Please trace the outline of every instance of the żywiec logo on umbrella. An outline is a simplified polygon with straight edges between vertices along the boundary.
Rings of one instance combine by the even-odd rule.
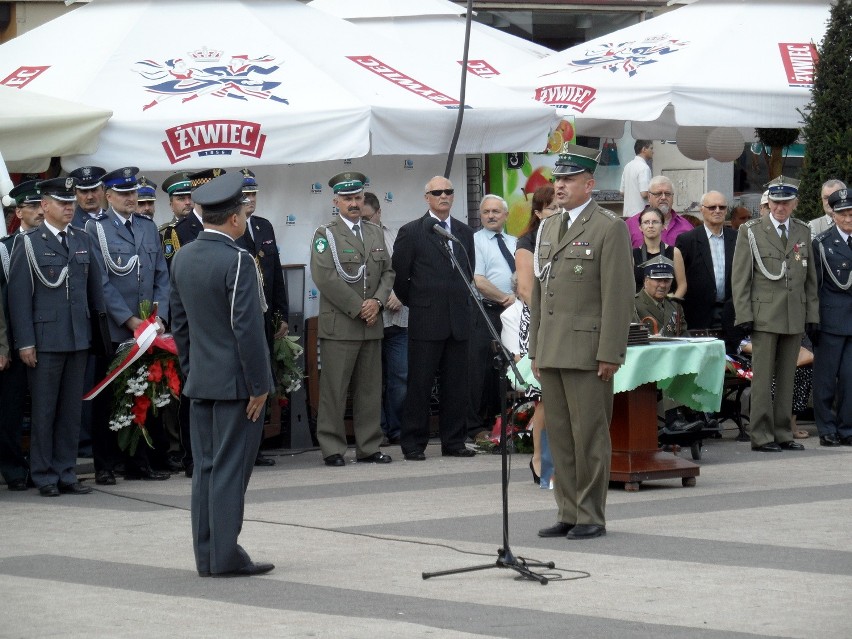
[[[289,100],[272,93],[282,83],[264,78],[280,68],[271,55],[252,58],[245,54],[237,54],[223,58],[224,51],[204,46],[181,57],[172,58],[161,62],[149,59],[137,62],[132,69],[150,83],[143,85],[146,91],[157,96],[141,108],[145,110],[151,109],[166,100],[179,99],[181,103],[209,97],[235,99],[245,101],[252,99],[269,100],[287,105]],[[189,158],[194,152],[200,156],[213,155],[230,155],[233,151],[260,158],[266,136],[261,133],[261,124],[253,122],[236,120],[204,120],[183,124],[166,130],[166,139],[162,143],[171,164]]]
[[[674,53],[689,45],[689,42],[674,39],[665,34],[646,38],[638,42],[634,41],[619,43],[601,43],[586,51],[586,57],[569,60],[566,68],[556,69],[552,73],[574,73],[587,72],[597,69],[612,73],[624,73],[633,78],[643,66],[658,62],[660,56]],[[594,100],[598,89],[586,84],[571,84],[542,85],[538,87],[534,96],[536,100],[558,107],[571,108],[582,114]]]

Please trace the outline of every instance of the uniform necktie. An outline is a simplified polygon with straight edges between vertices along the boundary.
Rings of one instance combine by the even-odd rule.
[[[570,215],[566,215],[565,218],[564,223],[560,225],[559,230],[559,240],[561,241],[565,233],[571,224],[571,219]]]
[[[352,229],[355,235],[359,240],[363,242],[363,239],[361,234],[360,225],[356,223],[356,224],[353,225]]]
[[[498,245],[499,249],[510,268],[511,272],[514,273],[516,269],[515,260],[513,256],[508,249],[505,243],[502,233],[497,233],[494,237],[496,238]]]
[[[852,248],[852,235],[851,235],[847,237],[847,244],[851,250]]]
[[[780,235],[783,244],[786,246],[787,240],[787,238],[786,225],[782,223],[782,224],[779,225]]]
[[[132,236],[134,236],[132,226],[131,220],[127,219],[124,224],[126,228],[131,235]]]
[[[253,256],[257,255],[256,254],[256,246],[254,242],[253,236],[250,231],[250,226],[247,225],[247,229],[244,235],[244,240],[246,247]]]
[[[66,239],[66,231],[60,231],[58,234],[62,247],[67,251],[68,247]]]

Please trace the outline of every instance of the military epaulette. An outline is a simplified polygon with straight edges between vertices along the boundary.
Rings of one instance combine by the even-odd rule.
[[[755,218],[742,223],[741,227],[751,228],[750,227],[760,224],[763,220],[763,218]]]
[[[174,228],[178,227],[186,221],[189,217],[189,215],[187,215],[182,218],[174,222]]]
[[[611,219],[613,220],[617,220],[621,221],[623,218],[608,209],[598,206],[598,210],[602,212],[606,215]]]
[[[31,234],[37,230],[37,228],[34,228],[27,231],[23,231],[22,233],[23,235],[27,235]]]
[[[808,223],[798,218],[792,217],[791,216],[790,221],[800,224],[799,225],[810,228],[810,227]]]
[[[321,225],[315,230],[314,234],[318,233],[320,230],[324,230],[334,226],[335,222],[329,222],[329,223],[322,225]]]
[[[132,215],[134,218],[141,221],[150,222],[156,225],[153,221],[154,220],[150,217],[146,215],[134,212]]]
[[[368,220],[363,220],[362,218],[361,224],[364,225],[364,224],[374,226],[380,229],[381,229],[381,226],[372,222]]]
[[[84,228],[71,225],[72,226],[68,227],[75,231],[85,234],[86,234],[86,232]]]
[[[91,219],[99,221],[105,219],[109,218],[108,217],[107,213],[103,211],[100,212],[100,213]]]
[[[813,238],[816,241],[821,243],[824,239],[828,238],[831,233],[832,228],[834,227],[830,227]]]
[[[162,232],[169,228],[173,228],[176,226],[177,222],[178,221],[172,220],[169,221],[164,223],[158,226],[158,232]]]

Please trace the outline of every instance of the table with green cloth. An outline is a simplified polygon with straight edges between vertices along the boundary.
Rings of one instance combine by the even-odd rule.
[[[723,341],[711,338],[671,338],[665,341],[655,341],[646,345],[628,346],[625,363],[614,376],[614,392],[619,393],[635,389],[643,384],[653,382],[670,398],[692,409],[703,412],[714,412],[720,410],[725,368],[725,350]]]

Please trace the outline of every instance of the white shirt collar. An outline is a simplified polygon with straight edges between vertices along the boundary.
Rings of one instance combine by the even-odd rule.
[[[66,231],[67,233],[68,226],[65,227],[61,229],[55,227],[48,223],[46,219],[43,222],[44,226],[45,226],[52,232],[54,236],[58,236],[59,231]]]

